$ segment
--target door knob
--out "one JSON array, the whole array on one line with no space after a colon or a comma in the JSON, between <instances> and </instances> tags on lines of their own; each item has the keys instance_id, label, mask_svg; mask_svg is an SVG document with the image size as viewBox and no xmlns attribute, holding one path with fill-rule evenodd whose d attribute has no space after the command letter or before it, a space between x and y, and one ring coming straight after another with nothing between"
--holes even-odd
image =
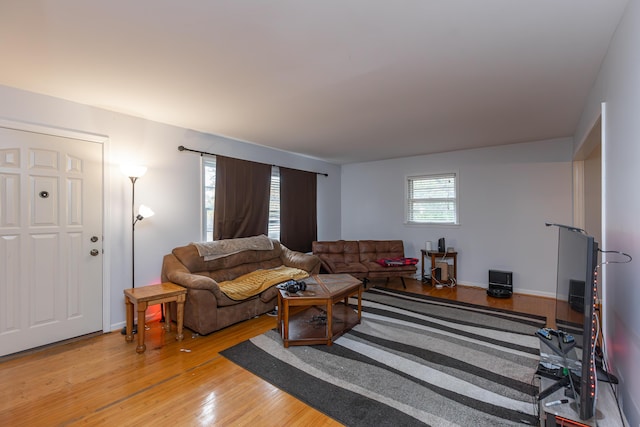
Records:
<instances>
[{"instance_id":1,"label":"door knob","mask_svg":"<svg viewBox=\"0 0 640 427\"><path fill-rule=\"evenodd\" d=\"M99 251L97 249L93 249L90 251L90 255L92 256L96 256L99 255Z\"/></svg>"}]
</instances>

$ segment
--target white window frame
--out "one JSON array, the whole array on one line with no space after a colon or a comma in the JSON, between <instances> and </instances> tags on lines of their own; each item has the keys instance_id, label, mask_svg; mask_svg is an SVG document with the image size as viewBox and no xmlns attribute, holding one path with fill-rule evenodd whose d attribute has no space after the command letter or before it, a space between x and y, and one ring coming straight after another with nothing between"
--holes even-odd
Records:
<instances>
[{"instance_id":1,"label":"white window frame","mask_svg":"<svg viewBox=\"0 0 640 427\"><path fill-rule=\"evenodd\" d=\"M405 181L405 224L414 225L441 225L446 226L459 225L459 171L448 171L445 172L421 174L406 176ZM432 197L420 199L415 198L411 198L412 183L416 181L425 180L434 180L444 178L449 178L454 180L453 189L454 187L454 194L443 197ZM438 203L453 203L454 211L453 219L439 221L434 218L423 220L416 220L412 210L412 206L419 201L427 203L431 202Z\"/></svg>"},{"instance_id":2,"label":"white window frame","mask_svg":"<svg viewBox=\"0 0 640 427\"><path fill-rule=\"evenodd\" d=\"M215 172L216 156L202 156L202 164L201 207L202 217L202 241L213 241L213 212L215 204ZM275 239L280 240L280 179L279 168L276 166L272 166L271 173L270 196L269 215L268 236ZM210 167L214 167L214 174L212 183L207 182L207 172ZM211 188L206 188L210 185Z\"/></svg>"}]
</instances>

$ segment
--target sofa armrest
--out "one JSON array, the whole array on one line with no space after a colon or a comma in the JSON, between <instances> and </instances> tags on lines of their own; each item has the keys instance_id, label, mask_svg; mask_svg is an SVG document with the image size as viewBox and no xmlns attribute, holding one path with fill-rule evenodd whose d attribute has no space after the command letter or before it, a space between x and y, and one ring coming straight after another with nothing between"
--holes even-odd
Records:
<instances>
[{"instance_id":1,"label":"sofa armrest","mask_svg":"<svg viewBox=\"0 0 640 427\"><path fill-rule=\"evenodd\" d=\"M333 261L330 260L327 256L319 255L319 257L321 261L321 265L327 272L331 274L336 272L336 267Z\"/></svg>"},{"instance_id":2,"label":"sofa armrest","mask_svg":"<svg viewBox=\"0 0 640 427\"><path fill-rule=\"evenodd\" d=\"M304 253L291 250L281 244L282 249L281 258L282 261L285 266L298 268L306 271L310 274L318 274L320 270L320 264L321 266L320 258L314 255Z\"/></svg>"},{"instance_id":3,"label":"sofa armrest","mask_svg":"<svg viewBox=\"0 0 640 427\"><path fill-rule=\"evenodd\" d=\"M169 281L189 289L209 290L215 293L219 288L217 282L209 277L188 273L175 271L168 274Z\"/></svg>"},{"instance_id":4,"label":"sofa armrest","mask_svg":"<svg viewBox=\"0 0 640 427\"><path fill-rule=\"evenodd\" d=\"M216 281L208 277L200 275L193 274L172 254L164 256L162 270L162 281L169 281L189 289L195 289L210 290L216 294L220 291Z\"/></svg>"}]
</instances>

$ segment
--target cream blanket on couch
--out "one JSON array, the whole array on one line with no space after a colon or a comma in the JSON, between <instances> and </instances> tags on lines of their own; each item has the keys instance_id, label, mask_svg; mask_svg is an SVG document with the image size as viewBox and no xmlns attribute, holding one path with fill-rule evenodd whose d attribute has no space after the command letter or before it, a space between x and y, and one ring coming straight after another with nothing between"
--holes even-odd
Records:
<instances>
[{"instance_id":1,"label":"cream blanket on couch","mask_svg":"<svg viewBox=\"0 0 640 427\"><path fill-rule=\"evenodd\" d=\"M272 269L261 269L248 273L230 281L226 281L218 283L220 290L231 299L238 301L246 299L258 294L272 286L291 280L299 280L307 277L310 275L305 271L297 268L289 267L283 265Z\"/></svg>"},{"instance_id":2,"label":"cream blanket on couch","mask_svg":"<svg viewBox=\"0 0 640 427\"><path fill-rule=\"evenodd\" d=\"M192 243L197 249L200 256L204 258L204 261L209 261L227 256L248 250L271 250L274 248L273 243L270 238L265 235L261 235L252 237L228 239L206 242Z\"/></svg>"}]
</instances>

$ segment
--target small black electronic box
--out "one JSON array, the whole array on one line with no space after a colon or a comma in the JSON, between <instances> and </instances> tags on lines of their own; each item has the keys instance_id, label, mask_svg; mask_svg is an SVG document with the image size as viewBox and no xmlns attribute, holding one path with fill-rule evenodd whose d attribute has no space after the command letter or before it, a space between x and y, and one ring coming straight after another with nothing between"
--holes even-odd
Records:
<instances>
[{"instance_id":1,"label":"small black electronic box","mask_svg":"<svg viewBox=\"0 0 640 427\"><path fill-rule=\"evenodd\" d=\"M494 297L501 298L507 298L512 296L513 290L513 272L494 270L489 270L489 285L487 290L487 294Z\"/></svg>"}]
</instances>

